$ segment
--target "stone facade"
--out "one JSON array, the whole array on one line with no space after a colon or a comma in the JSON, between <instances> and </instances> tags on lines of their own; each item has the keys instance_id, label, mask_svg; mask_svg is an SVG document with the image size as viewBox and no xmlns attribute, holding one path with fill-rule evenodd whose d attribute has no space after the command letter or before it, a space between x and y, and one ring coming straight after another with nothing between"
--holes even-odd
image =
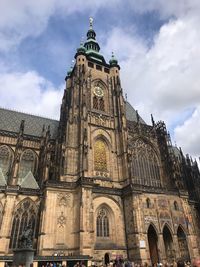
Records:
<instances>
[{"instance_id":1,"label":"stone facade","mask_svg":"<svg viewBox=\"0 0 200 267\"><path fill-rule=\"evenodd\" d=\"M95 39L96 35L90 24L86 43L78 48L75 57L76 61L73 69L68 72L66 79L66 87L62 101L59 122L26 114L1 109L0 141L0 261L9 261L14 249L18 247L18 240L25 226L33 228L33 247L36 251L35 260L55 260L55 254L61 261L71 259L91 259L99 264L120 258L153 263L163 260L169 261L180 258L190 260L199 255L200 249L199 203L198 194L200 179L197 163L184 156L180 149L172 146L164 122L155 123L152 117L152 125L147 125L133 108L124 99L120 81L120 67L113 55L108 65L99 51L99 46ZM20 121L17 130L16 121Z\"/></svg>"}]
</instances>

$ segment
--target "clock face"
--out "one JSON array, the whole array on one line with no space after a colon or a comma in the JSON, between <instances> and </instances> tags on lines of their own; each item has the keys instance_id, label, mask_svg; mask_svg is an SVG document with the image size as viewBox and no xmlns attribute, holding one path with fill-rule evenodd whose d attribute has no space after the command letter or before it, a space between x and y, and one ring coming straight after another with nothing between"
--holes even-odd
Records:
<instances>
[{"instance_id":1,"label":"clock face","mask_svg":"<svg viewBox=\"0 0 200 267\"><path fill-rule=\"evenodd\" d=\"M100 86L96 86L94 89L94 94L99 97L103 97L104 93L102 88Z\"/></svg>"}]
</instances>

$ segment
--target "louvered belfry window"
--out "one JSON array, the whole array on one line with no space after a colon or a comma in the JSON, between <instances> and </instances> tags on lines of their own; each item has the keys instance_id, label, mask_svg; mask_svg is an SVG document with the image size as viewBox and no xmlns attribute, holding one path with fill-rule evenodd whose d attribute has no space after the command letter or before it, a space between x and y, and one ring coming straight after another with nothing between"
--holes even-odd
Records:
<instances>
[{"instance_id":1,"label":"louvered belfry window","mask_svg":"<svg viewBox=\"0 0 200 267\"><path fill-rule=\"evenodd\" d=\"M105 108L104 99L105 98L101 97L94 96L93 99L93 108L97 110L104 111L105 111Z\"/></svg>"}]
</instances>

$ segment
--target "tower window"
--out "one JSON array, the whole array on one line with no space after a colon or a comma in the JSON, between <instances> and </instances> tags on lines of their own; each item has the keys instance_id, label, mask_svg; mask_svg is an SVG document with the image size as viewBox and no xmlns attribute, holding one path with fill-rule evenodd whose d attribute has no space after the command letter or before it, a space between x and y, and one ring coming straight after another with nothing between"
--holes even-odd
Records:
<instances>
[{"instance_id":1,"label":"tower window","mask_svg":"<svg viewBox=\"0 0 200 267\"><path fill-rule=\"evenodd\" d=\"M107 170L107 166L106 151L106 147L104 142L100 140L99 140L95 142L94 151L94 167L95 171L99 171L106 172Z\"/></svg>"},{"instance_id":2,"label":"tower window","mask_svg":"<svg viewBox=\"0 0 200 267\"><path fill-rule=\"evenodd\" d=\"M146 201L146 207L149 208L151 207L151 202L149 198L147 198Z\"/></svg>"},{"instance_id":3,"label":"tower window","mask_svg":"<svg viewBox=\"0 0 200 267\"><path fill-rule=\"evenodd\" d=\"M102 67L100 65L96 65L96 69L102 71Z\"/></svg>"},{"instance_id":4,"label":"tower window","mask_svg":"<svg viewBox=\"0 0 200 267\"><path fill-rule=\"evenodd\" d=\"M100 98L96 96L94 96L93 99L93 108L98 110L105 111L105 108L104 101L103 97Z\"/></svg>"},{"instance_id":5,"label":"tower window","mask_svg":"<svg viewBox=\"0 0 200 267\"><path fill-rule=\"evenodd\" d=\"M175 210L179 210L179 207L177 202L175 200L174 203L174 208Z\"/></svg>"},{"instance_id":6,"label":"tower window","mask_svg":"<svg viewBox=\"0 0 200 267\"><path fill-rule=\"evenodd\" d=\"M104 107L104 102L103 98L100 98L99 101L99 109L103 111L105 110Z\"/></svg>"},{"instance_id":7,"label":"tower window","mask_svg":"<svg viewBox=\"0 0 200 267\"><path fill-rule=\"evenodd\" d=\"M94 64L90 62L88 62L88 67L94 68Z\"/></svg>"},{"instance_id":8,"label":"tower window","mask_svg":"<svg viewBox=\"0 0 200 267\"><path fill-rule=\"evenodd\" d=\"M104 72L109 74L110 72L108 68L104 68Z\"/></svg>"}]
</instances>

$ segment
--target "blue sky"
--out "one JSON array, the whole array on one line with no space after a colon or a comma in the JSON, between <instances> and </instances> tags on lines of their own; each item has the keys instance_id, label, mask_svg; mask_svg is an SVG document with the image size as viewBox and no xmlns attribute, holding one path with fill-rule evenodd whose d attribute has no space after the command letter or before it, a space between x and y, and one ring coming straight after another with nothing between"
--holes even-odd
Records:
<instances>
[{"instance_id":1,"label":"blue sky","mask_svg":"<svg viewBox=\"0 0 200 267\"><path fill-rule=\"evenodd\" d=\"M88 26L88 20L91 15L94 19L94 28L97 34L97 39L101 47L101 52L108 61L113 50L118 59L121 69L121 76L123 91L127 93L129 102L135 107L146 121L150 123L150 113L154 114L155 120L165 120L169 130L177 145L183 147L184 152L188 152L197 158L200 150L200 78L199 74L200 64L200 35L198 27L200 20L199 16L200 4L199 0L170 0L166 1L162 0L91 0L85 1L77 0L71 1L57 0L25 1L8 0L0 3L1 14L0 21L0 106L49 117L59 118L59 108L64 88L64 79L81 39L86 37Z\"/></svg>"}]
</instances>

